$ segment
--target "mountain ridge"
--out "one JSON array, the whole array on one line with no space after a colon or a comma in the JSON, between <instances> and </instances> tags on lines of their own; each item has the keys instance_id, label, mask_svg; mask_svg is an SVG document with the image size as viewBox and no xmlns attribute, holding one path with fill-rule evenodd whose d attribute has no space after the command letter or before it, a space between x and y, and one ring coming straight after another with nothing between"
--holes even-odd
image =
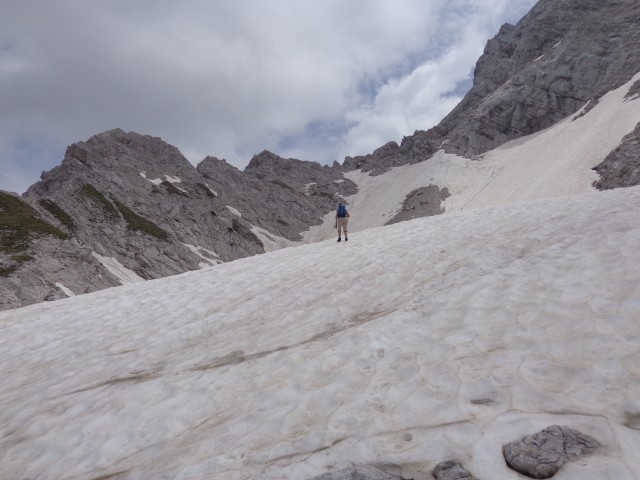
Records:
<instances>
[{"instance_id":1,"label":"mountain ridge","mask_svg":"<svg viewBox=\"0 0 640 480\"><path fill-rule=\"evenodd\" d=\"M537 132L576 112L589 102L597 102L597 98L629 81L640 69L640 31L635 27L640 20L640 4L634 0L541 0L515 25L505 24L487 44L476 65L472 88L461 101L438 125L426 131L418 130L411 136L404 137L400 145L392 141L372 154L345 159L345 167L349 169L361 168L374 174L384 173L390 167L424 160L440 149L471 158L516 138ZM615 33L611 32L611 25L615 25Z\"/></svg>"}]
</instances>

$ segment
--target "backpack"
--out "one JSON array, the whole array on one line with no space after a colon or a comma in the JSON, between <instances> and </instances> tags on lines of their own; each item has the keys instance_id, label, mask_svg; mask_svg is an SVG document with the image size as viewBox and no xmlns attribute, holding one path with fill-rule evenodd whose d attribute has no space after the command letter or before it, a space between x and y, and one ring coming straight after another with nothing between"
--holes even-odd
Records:
<instances>
[{"instance_id":1,"label":"backpack","mask_svg":"<svg viewBox=\"0 0 640 480\"><path fill-rule=\"evenodd\" d=\"M346 207L342 204L340 204L337 211L337 216L340 217L346 217L347 215L347 211Z\"/></svg>"}]
</instances>

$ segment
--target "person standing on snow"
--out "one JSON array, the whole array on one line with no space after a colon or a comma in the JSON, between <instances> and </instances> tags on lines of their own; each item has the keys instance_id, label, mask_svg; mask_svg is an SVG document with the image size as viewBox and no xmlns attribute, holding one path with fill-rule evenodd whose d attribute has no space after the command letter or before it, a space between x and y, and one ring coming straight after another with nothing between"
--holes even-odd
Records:
<instances>
[{"instance_id":1,"label":"person standing on snow","mask_svg":"<svg viewBox=\"0 0 640 480\"><path fill-rule=\"evenodd\" d=\"M334 228L338 228L338 237L337 242L341 242L341 233L344 228L345 241L348 241L348 234L347 229L348 219L350 216L344 204L340 202L338 208L336 212L336 219Z\"/></svg>"}]
</instances>

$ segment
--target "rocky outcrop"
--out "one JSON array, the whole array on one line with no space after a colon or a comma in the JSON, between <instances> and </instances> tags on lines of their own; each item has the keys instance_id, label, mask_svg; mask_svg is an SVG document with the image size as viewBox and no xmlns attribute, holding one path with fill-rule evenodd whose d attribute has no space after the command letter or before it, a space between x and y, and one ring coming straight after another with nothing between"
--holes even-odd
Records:
<instances>
[{"instance_id":1,"label":"rocky outcrop","mask_svg":"<svg viewBox=\"0 0 640 480\"><path fill-rule=\"evenodd\" d=\"M503 453L508 466L518 472L535 479L543 479L550 478L557 473L563 464L577 457L591 453L601 445L593 438L569 427L553 425L539 432L504 446Z\"/></svg>"},{"instance_id":2,"label":"rocky outcrop","mask_svg":"<svg viewBox=\"0 0 640 480\"><path fill-rule=\"evenodd\" d=\"M465 470L458 461L452 460L438 463L432 472L433 477L439 480L478 480L478 479Z\"/></svg>"},{"instance_id":3,"label":"rocky outcrop","mask_svg":"<svg viewBox=\"0 0 640 480\"><path fill-rule=\"evenodd\" d=\"M370 466L362 466L353 468L330 473L326 473L322 475L314 477L309 480L398 480L397 477L394 477L382 471Z\"/></svg>"},{"instance_id":4,"label":"rocky outcrop","mask_svg":"<svg viewBox=\"0 0 640 480\"><path fill-rule=\"evenodd\" d=\"M518 441L511 442L503 447L503 455L509 468L528 477L538 479L547 479L556 474L565 463L581 456L590 454L600 446L599 442L592 437L570 427L564 426L552 425L533 435L527 436ZM363 465L356 467L325 474L314 477L309 480L391 480L399 478L368 465ZM470 473L456 460L446 460L437 464L431 472L433 477L439 480L479 480Z\"/></svg>"},{"instance_id":5,"label":"rocky outcrop","mask_svg":"<svg viewBox=\"0 0 640 480\"><path fill-rule=\"evenodd\" d=\"M344 179L341 169L323 166L318 163L291 159L284 159L268 151L264 151L258 155L254 156L243 172L214 157L208 157L196 167L198 171L218 195L218 200L234 206L250 224L256 225L272 233L293 241L301 240L300 234L311 226L319 224L322 216L333 209L342 197L356 193L357 186L349 180Z\"/></svg>"},{"instance_id":6,"label":"rocky outcrop","mask_svg":"<svg viewBox=\"0 0 640 480\"><path fill-rule=\"evenodd\" d=\"M385 224L388 225L412 219L435 215L443 213L444 209L441 205L450 195L446 187L442 189L434 185L430 185L415 190L409 193L404 201L400 211L390 220Z\"/></svg>"},{"instance_id":7,"label":"rocky outcrop","mask_svg":"<svg viewBox=\"0 0 640 480\"><path fill-rule=\"evenodd\" d=\"M528 477L538 479L547 479L555 475L565 463L581 456L589 454L601 446L597 440L570 427L553 425L533 435L527 436L518 441L511 442L503 447L503 454L509 468ZM320 475L309 480L392 480L398 478L370 466L364 465L357 467ZM432 470L432 476L438 480L479 480L470 473L456 460L448 460L438 463Z\"/></svg>"},{"instance_id":8,"label":"rocky outcrop","mask_svg":"<svg viewBox=\"0 0 640 480\"><path fill-rule=\"evenodd\" d=\"M344 165L348 169L360 168L378 175L394 165L425 161L438 149L472 158L513 139L539 131L574 113L590 101L594 102L605 93L626 83L640 70L640 29L636 28L640 20L640 2L631 0L540 0L516 26L505 24L494 38L489 41L475 68L473 86L460 103L435 127L404 138L400 145L388 144L372 154L346 159Z\"/></svg>"},{"instance_id":9,"label":"rocky outcrop","mask_svg":"<svg viewBox=\"0 0 640 480\"><path fill-rule=\"evenodd\" d=\"M604 159L605 160L593 169L600 174L600 179L593 183L595 187L602 190L640 185L640 124L638 124L632 133L625 136L621 144Z\"/></svg>"}]
</instances>

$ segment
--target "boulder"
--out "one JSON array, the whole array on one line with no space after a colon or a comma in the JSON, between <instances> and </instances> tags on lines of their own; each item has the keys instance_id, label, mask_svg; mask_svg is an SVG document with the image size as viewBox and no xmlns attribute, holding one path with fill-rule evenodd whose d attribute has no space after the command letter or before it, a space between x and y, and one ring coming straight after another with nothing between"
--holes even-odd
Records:
<instances>
[{"instance_id":1,"label":"boulder","mask_svg":"<svg viewBox=\"0 0 640 480\"><path fill-rule=\"evenodd\" d=\"M478 479L465 470L458 461L450 460L439 463L433 470L432 475L438 480L478 480Z\"/></svg>"},{"instance_id":2,"label":"boulder","mask_svg":"<svg viewBox=\"0 0 640 480\"><path fill-rule=\"evenodd\" d=\"M515 471L535 479L547 479L556 474L565 463L577 457L591 453L601 445L595 439L570 427L553 425L539 432L508 444L503 447L503 454L508 466Z\"/></svg>"},{"instance_id":3,"label":"boulder","mask_svg":"<svg viewBox=\"0 0 640 480\"><path fill-rule=\"evenodd\" d=\"M376 468L368 466L361 466L330 473L326 473L309 480L396 480L398 479Z\"/></svg>"}]
</instances>

